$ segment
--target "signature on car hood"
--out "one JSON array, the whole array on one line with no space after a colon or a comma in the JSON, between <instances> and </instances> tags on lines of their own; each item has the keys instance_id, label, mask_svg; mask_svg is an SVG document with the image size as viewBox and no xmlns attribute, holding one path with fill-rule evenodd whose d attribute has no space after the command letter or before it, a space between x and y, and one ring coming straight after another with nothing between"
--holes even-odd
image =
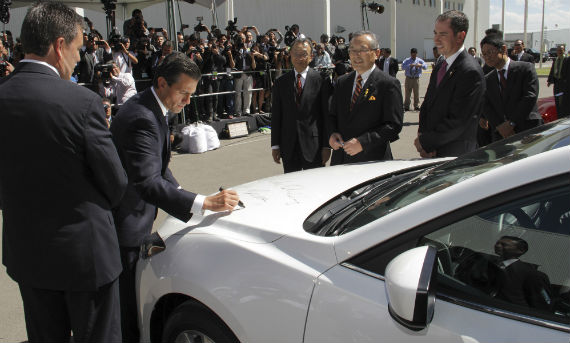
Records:
<instances>
[{"instance_id":1,"label":"signature on car hood","mask_svg":"<svg viewBox=\"0 0 570 343\"><path fill-rule=\"evenodd\" d=\"M418 160L387 161L355 164L321 168L274 176L233 187L238 193L246 208L238 208L232 212L216 213L207 210L203 215L194 215L188 223L184 223L173 217L168 217L158 232L164 240L171 235L200 234L208 234L221 235L227 239L236 239L256 243L266 243L274 241L283 236L294 231L302 231L303 221L320 206L329 200L343 192L366 181L398 170L435 162L434 160Z\"/></svg>"}]
</instances>

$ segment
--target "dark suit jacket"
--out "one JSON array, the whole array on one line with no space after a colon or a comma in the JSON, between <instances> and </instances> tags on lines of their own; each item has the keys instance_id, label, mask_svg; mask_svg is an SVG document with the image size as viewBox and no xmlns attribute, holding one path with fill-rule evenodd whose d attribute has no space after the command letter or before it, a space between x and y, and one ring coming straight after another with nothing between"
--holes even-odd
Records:
<instances>
[{"instance_id":1,"label":"dark suit jacket","mask_svg":"<svg viewBox=\"0 0 570 343\"><path fill-rule=\"evenodd\" d=\"M558 118L564 117L570 115L570 57L566 57L564 61L563 66L561 71L561 75L562 85L561 84L560 89L564 94L560 103L560 113L558 113Z\"/></svg>"},{"instance_id":2,"label":"dark suit jacket","mask_svg":"<svg viewBox=\"0 0 570 343\"><path fill-rule=\"evenodd\" d=\"M93 291L117 278L122 270L116 233L111 209L118 204L125 190L127 179L108 129L100 97L91 91L61 78L48 67L33 63L21 63L11 75L0 81L0 194L3 211L3 261L8 273L17 282L32 288L75 291Z\"/></svg>"},{"instance_id":3,"label":"dark suit jacket","mask_svg":"<svg viewBox=\"0 0 570 343\"><path fill-rule=\"evenodd\" d=\"M91 83L94 73L95 60L92 54L87 54L85 50L80 53L80 60L78 64L78 83ZM112 60L112 53L109 54L105 52L104 48L97 48L95 51L98 61L101 63Z\"/></svg>"},{"instance_id":4,"label":"dark suit jacket","mask_svg":"<svg viewBox=\"0 0 570 343\"><path fill-rule=\"evenodd\" d=\"M191 208L196 194L178 189L179 185L168 168L170 157L170 135L167 123L158 103L152 93L150 87L148 89L132 97L122 106L112 122L111 131L121 160L128 176L128 184L126 192L118 208L114 214L118 232L119 244L124 247L135 247L140 245L144 237L151 232L153 222L157 212L157 207L177 218L187 222L191 217Z\"/></svg>"},{"instance_id":5,"label":"dark suit jacket","mask_svg":"<svg viewBox=\"0 0 570 343\"><path fill-rule=\"evenodd\" d=\"M500 84L497 70L495 69L485 76L486 82L485 103L484 116L488 120L492 131L499 125L506 121L511 121L515 123L514 131L518 133L538 124L537 120L541 118L537 108L537 101L539 86L537 75L534 67L528 63L524 62L511 61L507 72L507 85L505 95L501 97ZM531 120L535 124L529 124Z\"/></svg>"},{"instance_id":6,"label":"dark suit jacket","mask_svg":"<svg viewBox=\"0 0 570 343\"><path fill-rule=\"evenodd\" d=\"M305 160L311 162L321 155L317 152L324 147L328 147L328 138L325 126L325 118L328 112L328 102L331 89L329 82L322 78L319 72L309 68L303 89L300 105L296 105L296 85L295 72L291 71L283 75L276 80L273 89L272 95L271 146L279 145L283 160L290 160L297 142Z\"/></svg>"},{"instance_id":7,"label":"dark suit jacket","mask_svg":"<svg viewBox=\"0 0 570 343\"><path fill-rule=\"evenodd\" d=\"M552 295L550 283L547 275L537 270L536 266L519 260L518 260L503 269L498 268L497 279L498 290L497 297L514 304L547 310L550 308L550 300Z\"/></svg>"},{"instance_id":8,"label":"dark suit jacket","mask_svg":"<svg viewBox=\"0 0 570 343\"><path fill-rule=\"evenodd\" d=\"M390 56L389 59L390 59L389 64L389 75L395 77L399 69L398 62L398 60ZM380 57L382 58L378 59L376 64L379 69L383 71L385 61L385 57Z\"/></svg>"},{"instance_id":9,"label":"dark suit jacket","mask_svg":"<svg viewBox=\"0 0 570 343\"><path fill-rule=\"evenodd\" d=\"M522 62L526 62L534 64L532 65L534 66L535 61L533 56L532 55L525 52L524 52L521 57L518 61ZM514 61L516 61L515 59ZM516 56L515 57L516 59Z\"/></svg>"},{"instance_id":10,"label":"dark suit jacket","mask_svg":"<svg viewBox=\"0 0 570 343\"><path fill-rule=\"evenodd\" d=\"M329 136L334 132L340 133L345 141L356 138L363 147L363 151L354 156L350 156L341 149L334 151L331 158L331 165L378 160L393 159L389 143L397 140L402 127L403 117L403 103L400 82L396 79L375 68L363 86L354 106L351 111L352 89L356 75L355 71L344 75L338 79L332 98L329 117L327 121Z\"/></svg>"},{"instance_id":11,"label":"dark suit jacket","mask_svg":"<svg viewBox=\"0 0 570 343\"><path fill-rule=\"evenodd\" d=\"M443 62L438 63L432 71L427 91L420 110L419 137L420 143L426 152L436 151L437 157L452 156L458 156L476 149L477 145L476 135L478 124L478 120L482 110L485 89L484 76L481 68L473 57L465 49L448 69L438 88L437 84L437 74Z\"/></svg>"}]
</instances>

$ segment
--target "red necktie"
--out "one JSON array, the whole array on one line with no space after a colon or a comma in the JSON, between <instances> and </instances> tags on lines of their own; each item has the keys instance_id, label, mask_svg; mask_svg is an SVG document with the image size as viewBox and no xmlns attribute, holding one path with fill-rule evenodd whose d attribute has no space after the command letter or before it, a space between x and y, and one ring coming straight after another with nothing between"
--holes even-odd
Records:
<instances>
[{"instance_id":1,"label":"red necktie","mask_svg":"<svg viewBox=\"0 0 570 343\"><path fill-rule=\"evenodd\" d=\"M503 69L499 71L499 75L501 88L501 94L504 94L505 90L506 92L507 82L505 76L506 69Z\"/></svg>"},{"instance_id":2,"label":"red necktie","mask_svg":"<svg viewBox=\"0 0 570 343\"><path fill-rule=\"evenodd\" d=\"M439 71L438 69L437 78L437 86L439 86L439 85L446 73L448 64L447 64L446 60L444 60L441 65Z\"/></svg>"},{"instance_id":3,"label":"red necktie","mask_svg":"<svg viewBox=\"0 0 570 343\"><path fill-rule=\"evenodd\" d=\"M296 90L296 100L297 104L300 104L301 100L301 97L303 89L301 79L302 75L298 73L297 75Z\"/></svg>"},{"instance_id":4,"label":"red necktie","mask_svg":"<svg viewBox=\"0 0 570 343\"><path fill-rule=\"evenodd\" d=\"M361 75L358 75L357 80L356 86L352 97L350 109L352 110L353 107L362 89L362 79Z\"/></svg>"}]
</instances>

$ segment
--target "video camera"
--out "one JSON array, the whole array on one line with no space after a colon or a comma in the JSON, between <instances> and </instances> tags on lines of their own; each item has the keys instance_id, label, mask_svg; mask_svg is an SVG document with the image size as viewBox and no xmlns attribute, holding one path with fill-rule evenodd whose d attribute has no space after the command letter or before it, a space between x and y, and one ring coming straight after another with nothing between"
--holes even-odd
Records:
<instances>
[{"instance_id":1,"label":"video camera","mask_svg":"<svg viewBox=\"0 0 570 343\"><path fill-rule=\"evenodd\" d=\"M234 20L228 20L228 26L224 29L227 31L232 35L237 32L239 31L236 25L238 20L237 17L234 17Z\"/></svg>"},{"instance_id":2,"label":"video camera","mask_svg":"<svg viewBox=\"0 0 570 343\"><path fill-rule=\"evenodd\" d=\"M299 30L299 26L297 24L293 24L291 27L287 26L285 26L285 31L286 31L284 39L285 45L290 46L292 46L291 45L297 37L295 33L294 32L295 28L297 30Z\"/></svg>"},{"instance_id":3,"label":"video camera","mask_svg":"<svg viewBox=\"0 0 570 343\"><path fill-rule=\"evenodd\" d=\"M110 47L116 51L120 51L123 49L122 48L121 44L125 45L128 41L129 43L129 38L124 36L122 36L119 34L114 34L110 37L109 42Z\"/></svg>"},{"instance_id":4,"label":"video camera","mask_svg":"<svg viewBox=\"0 0 570 343\"><path fill-rule=\"evenodd\" d=\"M112 74L113 66L114 68L113 63L99 63L95 65L94 69L95 73L99 72L101 73L101 77L100 77L103 82L103 83L107 84L110 82Z\"/></svg>"},{"instance_id":5,"label":"video camera","mask_svg":"<svg viewBox=\"0 0 570 343\"><path fill-rule=\"evenodd\" d=\"M203 23L202 25L203 18L201 15L200 17L196 17L196 19L198 22L198 24L194 27L194 31L197 32L207 32L208 30L208 29Z\"/></svg>"}]
</instances>

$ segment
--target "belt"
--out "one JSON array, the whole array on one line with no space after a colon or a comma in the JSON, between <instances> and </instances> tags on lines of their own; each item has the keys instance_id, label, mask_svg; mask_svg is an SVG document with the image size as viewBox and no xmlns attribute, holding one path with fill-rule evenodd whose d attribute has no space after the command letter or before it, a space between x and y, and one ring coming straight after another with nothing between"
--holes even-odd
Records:
<instances>
[{"instance_id":1,"label":"belt","mask_svg":"<svg viewBox=\"0 0 570 343\"><path fill-rule=\"evenodd\" d=\"M419 75L418 77L414 77L406 76L406 78L413 79L419 79Z\"/></svg>"}]
</instances>

